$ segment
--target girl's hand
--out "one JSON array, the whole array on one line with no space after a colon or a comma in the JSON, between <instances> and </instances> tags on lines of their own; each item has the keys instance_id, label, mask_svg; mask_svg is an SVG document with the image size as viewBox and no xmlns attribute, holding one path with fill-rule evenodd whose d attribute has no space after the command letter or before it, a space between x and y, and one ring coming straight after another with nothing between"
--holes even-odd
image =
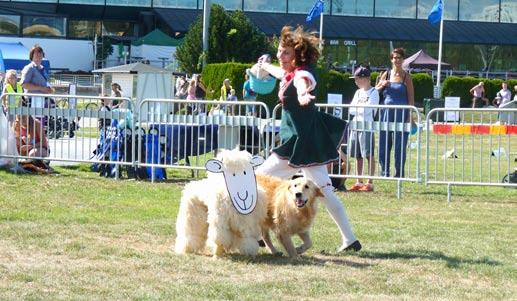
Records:
<instances>
[{"instance_id":1,"label":"girl's hand","mask_svg":"<svg viewBox=\"0 0 517 301\"><path fill-rule=\"evenodd\" d=\"M298 100L300 104L300 105L304 106L309 104L314 98L315 100L315 96L311 95L310 92L311 91L306 91L298 95Z\"/></svg>"}]
</instances>

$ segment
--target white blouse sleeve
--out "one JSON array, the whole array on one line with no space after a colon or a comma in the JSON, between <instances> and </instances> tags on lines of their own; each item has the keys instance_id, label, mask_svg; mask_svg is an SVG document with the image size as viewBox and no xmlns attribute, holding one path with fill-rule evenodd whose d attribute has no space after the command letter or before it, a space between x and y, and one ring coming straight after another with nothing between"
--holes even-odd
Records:
<instances>
[{"instance_id":1,"label":"white blouse sleeve","mask_svg":"<svg viewBox=\"0 0 517 301\"><path fill-rule=\"evenodd\" d=\"M310 72L303 70L298 70L300 71L296 71L293 81L294 85L297 89L298 91L301 84L301 80L305 80L309 83L309 87L308 89L309 91L313 91L315 89L316 85L316 81L314 77Z\"/></svg>"}]
</instances>

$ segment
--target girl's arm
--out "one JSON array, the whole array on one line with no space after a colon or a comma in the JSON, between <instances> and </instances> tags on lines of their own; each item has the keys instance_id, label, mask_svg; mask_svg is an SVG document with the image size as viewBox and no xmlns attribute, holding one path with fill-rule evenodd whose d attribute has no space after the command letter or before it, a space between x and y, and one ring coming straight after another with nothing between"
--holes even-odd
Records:
<instances>
[{"instance_id":1,"label":"girl's arm","mask_svg":"<svg viewBox=\"0 0 517 301\"><path fill-rule=\"evenodd\" d=\"M312 74L305 70L301 70L296 72L293 81L294 81L294 85L297 89L298 99L299 103L303 106L309 104L316 97L310 94L314 90L316 86L316 82Z\"/></svg>"},{"instance_id":2,"label":"girl's arm","mask_svg":"<svg viewBox=\"0 0 517 301\"><path fill-rule=\"evenodd\" d=\"M285 73L285 72L281 67L275 66L269 63L261 63L261 68L265 70L274 77L280 80L284 77Z\"/></svg>"}]
</instances>

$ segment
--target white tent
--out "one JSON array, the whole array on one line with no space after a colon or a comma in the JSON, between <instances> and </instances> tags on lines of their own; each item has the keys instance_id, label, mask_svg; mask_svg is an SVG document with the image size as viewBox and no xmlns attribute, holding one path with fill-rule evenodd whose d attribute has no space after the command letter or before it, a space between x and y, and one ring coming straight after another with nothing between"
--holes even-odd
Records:
<instances>
[{"instance_id":1,"label":"white tent","mask_svg":"<svg viewBox=\"0 0 517 301\"><path fill-rule=\"evenodd\" d=\"M169 36L158 29L155 30L132 43L131 48L131 58L134 59L149 61L149 64L158 67L163 68L172 62L176 51L176 47L182 43L182 39L175 39Z\"/></svg>"}]
</instances>

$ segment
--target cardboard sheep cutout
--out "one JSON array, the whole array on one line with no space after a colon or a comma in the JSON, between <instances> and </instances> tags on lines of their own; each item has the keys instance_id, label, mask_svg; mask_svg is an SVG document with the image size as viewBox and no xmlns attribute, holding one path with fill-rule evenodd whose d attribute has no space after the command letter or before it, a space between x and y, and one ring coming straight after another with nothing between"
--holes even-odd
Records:
<instances>
[{"instance_id":1,"label":"cardboard sheep cutout","mask_svg":"<svg viewBox=\"0 0 517 301\"><path fill-rule=\"evenodd\" d=\"M209 160L206 164L207 178L188 183L183 190L176 222L176 229L175 252L178 254L210 252L214 257L219 257L225 254L236 252L243 255L254 256L258 253L259 246L257 241L261 239L262 230L261 226L267 216L267 206L265 192L257 186L254 169L263 163L264 159L260 157L253 157L249 152L236 150L222 150L216 159Z\"/></svg>"},{"instance_id":2,"label":"cardboard sheep cutout","mask_svg":"<svg viewBox=\"0 0 517 301\"><path fill-rule=\"evenodd\" d=\"M223 173L227 190L233 206L240 214L246 215L252 213L257 204L257 198L258 196L256 179L254 169L263 163L264 159L259 156L253 156L250 161L250 165L245 165L241 170L227 170L222 162L216 159L209 159L205 165L207 171L214 173Z\"/></svg>"}]
</instances>

